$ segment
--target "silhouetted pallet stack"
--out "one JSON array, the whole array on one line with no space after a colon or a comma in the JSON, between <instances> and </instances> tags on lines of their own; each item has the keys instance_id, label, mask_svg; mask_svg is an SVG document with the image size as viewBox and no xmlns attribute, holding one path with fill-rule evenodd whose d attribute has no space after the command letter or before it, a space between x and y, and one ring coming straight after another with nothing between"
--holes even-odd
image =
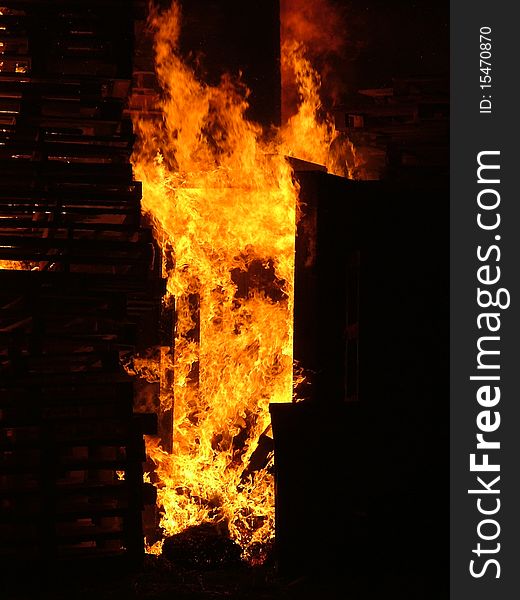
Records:
<instances>
[{"instance_id":1,"label":"silhouetted pallet stack","mask_svg":"<svg viewBox=\"0 0 520 600\"><path fill-rule=\"evenodd\" d=\"M149 485L143 484L142 463L145 459L143 433L155 433L155 416L133 413L134 385L121 366L121 357L159 343L161 300L164 290L160 259L149 229L140 226L141 185L134 181L129 161L134 139L131 122L122 115L130 88L133 27L133 4L122 0L4 1L0 10L0 520L0 559L4 568L15 562L53 566L64 561L69 565L111 559L134 565L143 556L142 512L145 501L154 501Z\"/></svg>"},{"instance_id":2,"label":"silhouetted pallet stack","mask_svg":"<svg viewBox=\"0 0 520 600\"><path fill-rule=\"evenodd\" d=\"M448 245L442 222L447 222L448 180L439 178L408 186L386 181L351 181L309 168L296 171L302 209L295 241L294 356L308 380L296 390L303 402L271 404L275 459L276 542L279 571L293 578L318 571L330 578L335 574L373 577L375 568L380 573L420 573L437 559L438 545L430 543L444 526L446 499L431 488L431 480L441 480L448 461L438 444L440 431L448 431L439 399L447 394L445 378L437 374L447 372L448 273ZM437 493L439 511L431 511L431 497ZM426 216L425 207L436 206L435 217ZM323 499L316 499L316 490L325 491Z\"/></svg>"}]
</instances>

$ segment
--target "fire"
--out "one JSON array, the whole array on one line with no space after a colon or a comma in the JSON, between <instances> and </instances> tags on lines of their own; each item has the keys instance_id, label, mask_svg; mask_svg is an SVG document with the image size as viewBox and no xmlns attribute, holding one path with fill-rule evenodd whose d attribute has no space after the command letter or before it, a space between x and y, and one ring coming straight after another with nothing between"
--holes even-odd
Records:
<instances>
[{"instance_id":1,"label":"fire","mask_svg":"<svg viewBox=\"0 0 520 600\"><path fill-rule=\"evenodd\" d=\"M305 56L305 46L293 40L287 40L282 46L282 68L294 74L299 94L299 106L296 114L292 115L282 130L284 149L289 155L320 164L325 165L329 162L330 146L337 134L330 118L327 114L321 122L317 121L316 116L321 110L321 99L319 94L320 82L319 76Z\"/></svg>"},{"instance_id":2,"label":"fire","mask_svg":"<svg viewBox=\"0 0 520 600\"><path fill-rule=\"evenodd\" d=\"M283 139L284 152L291 156L325 165L329 173L355 179L366 178L363 158L345 134L337 131L332 118L322 100L330 107L337 103L345 92L345 76L338 76L334 69L342 73L346 63L347 48L346 19L345 9L330 0L281 0L281 59Z\"/></svg>"},{"instance_id":3,"label":"fire","mask_svg":"<svg viewBox=\"0 0 520 600\"><path fill-rule=\"evenodd\" d=\"M5 260L0 260L0 269L5 270L21 270L23 267L21 262L19 261Z\"/></svg>"},{"instance_id":4,"label":"fire","mask_svg":"<svg viewBox=\"0 0 520 600\"><path fill-rule=\"evenodd\" d=\"M174 361L163 357L160 368L173 371L173 389L165 391L161 400L164 409L174 407L173 453L166 453L155 438L147 440L147 450L156 465L158 504L163 510L161 526L169 536L206 521L226 523L230 534L250 558L256 545L266 543L274 532L274 489L270 463L272 457L267 451L260 466L251 467L251 458L261 440L270 434L269 403L293 401L292 322L294 251L298 190L285 154L328 165L328 149L336 134L329 119L319 120L319 80L299 45L287 49L285 56L296 72L301 94L300 110L273 141L268 141L260 126L246 119L247 89L228 75L215 88L201 82L179 55L180 9L176 2L167 11L150 15L155 36L156 70L163 93L160 103L163 123L134 119L138 142L133 159L135 177L143 182L143 210L150 216L165 256L174 256L164 264L168 296L165 302L175 302L176 317Z\"/></svg>"},{"instance_id":5,"label":"fire","mask_svg":"<svg viewBox=\"0 0 520 600\"><path fill-rule=\"evenodd\" d=\"M290 116L281 131L282 149L285 154L326 166L330 173L351 178L358 172L361 162L352 143L335 129L332 117L324 111L320 95L321 81L320 77L307 57L306 45L288 38L282 45L282 71L290 72L295 82L298 93L298 107L296 113Z\"/></svg>"},{"instance_id":6,"label":"fire","mask_svg":"<svg viewBox=\"0 0 520 600\"><path fill-rule=\"evenodd\" d=\"M345 3L339 3L333 0L281 0L281 38L285 44L295 43L304 45L306 55L324 78L325 85L321 95L329 101L339 101L346 90L345 85L347 79L343 70L350 68L348 59L355 50L348 42L349 38L346 25L347 19L347 8ZM295 73L290 66L282 61L282 112L285 121L294 113L297 105L298 86L294 77Z\"/></svg>"},{"instance_id":7,"label":"fire","mask_svg":"<svg viewBox=\"0 0 520 600\"><path fill-rule=\"evenodd\" d=\"M0 260L0 270L38 270L38 266L28 261L10 260L6 259L4 260Z\"/></svg>"}]
</instances>

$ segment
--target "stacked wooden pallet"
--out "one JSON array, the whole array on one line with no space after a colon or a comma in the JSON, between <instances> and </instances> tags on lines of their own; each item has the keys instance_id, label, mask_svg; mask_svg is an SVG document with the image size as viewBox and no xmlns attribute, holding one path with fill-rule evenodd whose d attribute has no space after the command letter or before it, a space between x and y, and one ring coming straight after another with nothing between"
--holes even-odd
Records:
<instances>
[{"instance_id":1,"label":"stacked wooden pallet","mask_svg":"<svg viewBox=\"0 0 520 600\"><path fill-rule=\"evenodd\" d=\"M134 140L131 122L122 115L131 81L133 22L132 3L121 0L19 1L5 0L0 8L0 288L0 554L2 566L25 561L42 564L84 564L83 560L104 561L109 557L133 565L143 556L142 511L146 502L153 502L153 489L143 483L142 463L145 459L143 433L155 433L156 425L154 415L134 413L134 386L121 366L121 356L158 344L164 282L161 277L161 261L150 230L140 222L141 185L134 181L129 160Z\"/></svg>"}]
</instances>

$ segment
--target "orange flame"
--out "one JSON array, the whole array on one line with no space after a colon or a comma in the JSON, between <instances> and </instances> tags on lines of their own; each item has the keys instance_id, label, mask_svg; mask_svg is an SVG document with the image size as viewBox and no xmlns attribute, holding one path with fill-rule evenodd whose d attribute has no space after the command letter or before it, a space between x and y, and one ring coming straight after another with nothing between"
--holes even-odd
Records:
<instances>
[{"instance_id":1,"label":"orange flame","mask_svg":"<svg viewBox=\"0 0 520 600\"><path fill-rule=\"evenodd\" d=\"M158 503L163 509L161 527L170 535L206 521L226 522L231 536L250 558L255 546L271 539L274 528L274 485L268 465L273 456L266 456L260 469L250 469L251 457L270 424L268 408L270 402L291 402L293 394L292 324L294 249L298 190L285 154L327 165L329 147L336 135L329 119L319 121L319 79L297 45L286 54L297 74L301 93L300 110L274 141L266 142L261 126L246 120L247 91L242 84L225 75L219 86L204 85L179 56L180 9L176 2L165 13L152 12L150 21L155 33L156 69L162 91L162 123L134 119L139 141L133 159L136 178L143 182L143 210L152 217L159 242L175 256L175 264L165 266L169 302L174 301L177 316L173 365L163 361L163 368L174 370L173 390L166 391L161 399L164 410L174 405L173 453L164 452L157 439L148 439L147 450L156 465Z\"/></svg>"},{"instance_id":2,"label":"orange flame","mask_svg":"<svg viewBox=\"0 0 520 600\"><path fill-rule=\"evenodd\" d=\"M6 260L0 260L0 269L3 270L23 270L24 268L23 263L20 261Z\"/></svg>"},{"instance_id":3,"label":"orange flame","mask_svg":"<svg viewBox=\"0 0 520 600\"><path fill-rule=\"evenodd\" d=\"M304 47L306 56L319 71L324 81L323 97L330 103L340 101L346 91L345 85L346 81L345 72L350 66L347 56L352 54L352 44L347 43L348 37L346 27L346 7L332 0L281 0L281 37L283 41L282 52L282 116L285 123L297 109L298 83L295 79L295 71L289 63L284 60L284 50L295 44Z\"/></svg>"},{"instance_id":4,"label":"orange flame","mask_svg":"<svg viewBox=\"0 0 520 600\"><path fill-rule=\"evenodd\" d=\"M355 173L359 173L361 162L352 143L337 131L332 118L323 108L320 95L321 79L308 58L305 45L293 40L286 40L282 46L282 70L286 72L290 71L295 81L298 94L298 104L296 113L289 117L281 132L283 152L288 155L326 166L328 171L333 174L353 178Z\"/></svg>"},{"instance_id":5,"label":"orange flame","mask_svg":"<svg viewBox=\"0 0 520 600\"><path fill-rule=\"evenodd\" d=\"M40 270L40 264L32 261L26 260L20 260L0 259L0 270L16 270L35 271Z\"/></svg>"}]
</instances>

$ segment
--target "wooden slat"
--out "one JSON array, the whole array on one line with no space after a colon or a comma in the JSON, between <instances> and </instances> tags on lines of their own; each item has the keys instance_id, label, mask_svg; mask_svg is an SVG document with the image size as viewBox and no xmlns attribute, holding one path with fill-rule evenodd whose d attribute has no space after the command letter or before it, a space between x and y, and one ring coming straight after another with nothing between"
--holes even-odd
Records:
<instances>
[{"instance_id":1,"label":"wooden slat","mask_svg":"<svg viewBox=\"0 0 520 600\"><path fill-rule=\"evenodd\" d=\"M134 181L129 160L134 140L131 122L122 115L131 80L132 11L127 0L3 0L0 23L5 29L0 88L0 259L17 261L24 270L0 270L0 556L8 562L24 557L39 561L93 559L100 557L135 559L143 554L141 513L146 496L141 463L145 458L143 432L156 432L156 418L148 416L133 417L133 388L120 363L120 353L128 354L156 328L165 287L158 253L149 228L140 227L142 186ZM116 481L116 470L125 472L125 481Z\"/></svg>"}]
</instances>

